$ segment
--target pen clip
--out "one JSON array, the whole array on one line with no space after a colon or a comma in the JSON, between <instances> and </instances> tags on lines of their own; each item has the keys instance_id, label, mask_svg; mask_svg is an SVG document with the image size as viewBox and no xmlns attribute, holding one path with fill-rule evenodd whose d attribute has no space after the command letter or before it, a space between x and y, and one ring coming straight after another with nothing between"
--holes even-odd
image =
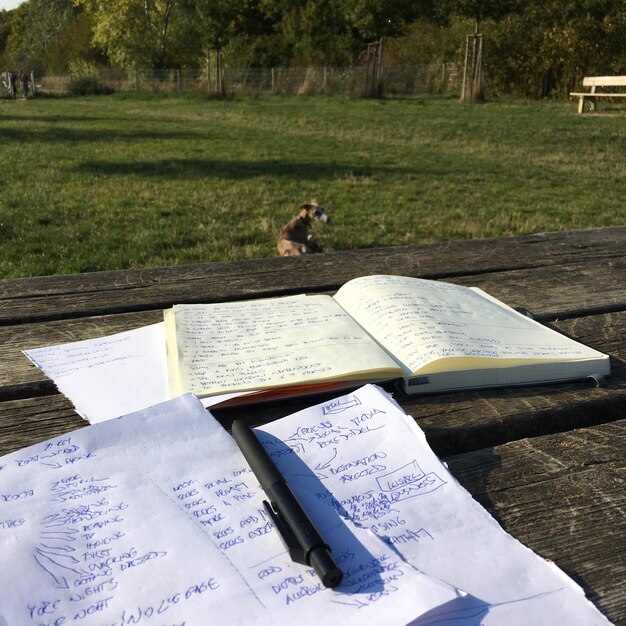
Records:
<instances>
[{"instance_id":1,"label":"pen clip","mask_svg":"<svg viewBox=\"0 0 626 626\"><path fill-rule=\"evenodd\" d=\"M306 555L304 550L298 541L290 526L283 518L279 509L274 503L270 503L264 500L263 502L264 506L276 528L280 537L290 556L293 561L303 565L309 565L306 560Z\"/></svg>"}]
</instances>

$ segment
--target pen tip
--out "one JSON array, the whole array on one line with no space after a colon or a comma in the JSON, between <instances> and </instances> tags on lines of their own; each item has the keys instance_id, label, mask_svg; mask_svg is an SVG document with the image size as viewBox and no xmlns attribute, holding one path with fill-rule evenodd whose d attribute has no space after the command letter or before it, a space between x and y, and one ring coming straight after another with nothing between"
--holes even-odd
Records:
<instances>
[{"instance_id":1,"label":"pen tip","mask_svg":"<svg viewBox=\"0 0 626 626\"><path fill-rule=\"evenodd\" d=\"M328 588L333 588L340 584L343 578L343 573L340 569L336 568L332 570L325 573L321 580L324 586Z\"/></svg>"},{"instance_id":2,"label":"pen tip","mask_svg":"<svg viewBox=\"0 0 626 626\"><path fill-rule=\"evenodd\" d=\"M339 585L343 577L343 573L335 563L329 551L326 547L319 547L311 551L309 556L310 560L310 564L316 571L322 583L326 587L331 588Z\"/></svg>"}]
</instances>

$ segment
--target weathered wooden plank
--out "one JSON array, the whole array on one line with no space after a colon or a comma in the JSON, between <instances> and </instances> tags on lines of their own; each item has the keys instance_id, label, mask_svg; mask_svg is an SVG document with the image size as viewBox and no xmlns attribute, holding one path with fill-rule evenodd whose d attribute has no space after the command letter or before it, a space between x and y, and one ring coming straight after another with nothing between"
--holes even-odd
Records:
<instances>
[{"instance_id":1,"label":"weathered wooden plank","mask_svg":"<svg viewBox=\"0 0 626 626\"><path fill-rule=\"evenodd\" d=\"M220 301L291 293L329 291L364 273L394 273L433 278L475 277L497 272L562 266L560 274L563 280L570 280L589 271L599 283L598 290L606 287L610 292L616 288L612 276L623 270L626 253L626 227L532 235L518 238L447 242L443 244L349 251L299 257L182 266L169 268L90 273L77 275L0 280L0 324L163 308L177 302ZM611 298L622 304L626 298L617 291ZM593 307L599 304L591 299L587 306Z\"/></svg>"},{"instance_id":2,"label":"weathered wooden plank","mask_svg":"<svg viewBox=\"0 0 626 626\"><path fill-rule=\"evenodd\" d=\"M413 416L424 431L431 446L440 456L475 450L523 438L549 434L613 421L624 417L626 402L626 369L622 363L617 362L610 383L601 388L593 388L581 382L576 383L450 393L418 398L409 398L396 394L395 398L407 413ZM236 419L245 419L251 424L256 425L282 417L328 397L313 399L301 398L268 405L257 405L241 409L213 409L215 415L227 428Z\"/></svg>"},{"instance_id":3,"label":"weathered wooden plank","mask_svg":"<svg viewBox=\"0 0 626 626\"><path fill-rule=\"evenodd\" d=\"M423 261L434 268L452 257L458 275L447 279L463 284L480 286L511 305L523 305L539 314L540 319L574 316L581 317L557 324L564 332L613 356L614 375L609 385L601 389L589 389L580 384L460 393L414 399L403 399L402 403L421 423L440 454L480 448L516 438L618 419L624 402L624 330L625 290L624 274L626 227L570 233L556 233L506 240L504 250L500 241L452 242L449 247L438 246L410 248L419 256L414 268L421 269L421 254L436 251ZM104 335L158 321L162 312L149 297L159 297L159 281L147 282L148 291L143 294L146 311L0 326L0 343L4 348L0 357L0 399L36 397L54 392L54 386L20 354L22 349ZM25 279L21 281L0 281L4 284L31 285L16 298L0 300L0 314L27 302L35 309L43 308L42 318L49 316L48 305L60 315L74 315L70 309L78 307L85 295L99 299L92 274L74 277L50 277L51 283L66 290L48 294L32 292L32 286L48 279ZM349 269L336 264L342 254L309 257L295 264L307 269L300 277L313 282L300 283L300 290L321 289L326 279L342 272L389 271L399 259L398 249L379 250L345 253L352 259ZM209 291L224 299L244 298L248 277L238 277L235 283L224 282L226 274L242 264L212 264L191 267L192 272L199 269L201 275L185 284L186 292L200 293L208 275ZM250 418L259 422L281 416L311 403L310 398L271 406L251 407L245 411ZM294 290L293 283L271 270L265 277L264 270L282 265L289 259L271 259L253 273L252 284L273 286L279 276L284 294ZM523 246L532 261L530 267L473 274L472 255L481 261L483 269L499 260L518 264ZM128 284L132 290L142 282L134 277L123 283L126 272L111 272L109 286L121 286L119 292L112 291L103 297L107 302L120 298ZM172 268L154 274L173 287L180 268ZM586 311L617 311L604 315L585 315ZM29 317L10 320L10 313L3 323L24 322ZM560 262L548 269L550 253ZM217 412L227 423L233 413ZM69 299L73 304L63 310L63 299ZM405 257L403 266L410 266L411 258ZM530 248L541 250L537 254L528 254ZM365 263L365 259L373 260L375 268ZM230 268L221 276L219 267ZM80 315L87 315L87 309L80 309ZM470 259L468 267L461 262ZM580 255L588 260L582 264Z\"/></svg>"},{"instance_id":4,"label":"weathered wooden plank","mask_svg":"<svg viewBox=\"0 0 626 626\"><path fill-rule=\"evenodd\" d=\"M611 376L602 387L596 388L591 383L575 382L564 384L486 390L439 395L415 400L407 399L400 401L405 410L416 418L421 427L426 431L430 443L442 456L460 450L473 450L525 437L558 432L607 422L623 418L626 410L626 312L555 322L556 329L611 356Z\"/></svg>"},{"instance_id":5,"label":"weathered wooden plank","mask_svg":"<svg viewBox=\"0 0 626 626\"><path fill-rule=\"evenodd\" d=\"M551 267L548 272L545 267L451 277L445 277L448 282L479 287L512 306L524 306L543 318L573 317L580 314L626 309L626 256L621 259L576 265L564 265ZM132 312L143 310L159 310L177 303L218 302L246 299L250 296L242 282L207 281L190 289L188 285L173 285L141 295L141 300L126 300L127 292L97 291L86 293L40 296L33 296L25 300L0 303L0 325ZM282 274L282 288L269 290L260 295L271 297L305 292L309 293L334 292L333 288L322 289L321 285L295 281L301 278L290 272L288 282ZM342 260L343 271L350 270L355 277L379 271L393 273L386 268L374 271L357 256L350 261ZM244 281L250 284L263 283L263 277L257 274L249 274ZM155 299L149 301L149 295Z\"/></svg>"},{"instance_id":6,"label":"weathered wooden plank","mask_svg":"<svg viewBox=\"0 0 626 626\"><path fill-rule=\"evenodd\" d=\"M612 355L612 376L604 387L596 388L581 382L564 384L461 392L415 398L395 396L407 412L415 417L436 452L445 455L483 448L526 437L558 432L580 427L599 424L623 418L626 406L626 312L559 322L554 326ZM47 398L37 398L37 384L46 378L22 356L12 385L26 379L21 394L10 395L10 383L0 389L6 399L24 397L24 401L0 402L0 439L16 436L11 431L20 423L19 414L28 422L38 415ZM287 400L277 403L234 409L214 410L216 417L228 427L234 418L244 418L255 424L272 421L330 396ZM48 399L63 420L72 420L73 411L70 402L55 394ZM5 423L6 411L14 416L15 422ZM3 373L5 380L11 375L10 368L4 368ZM51 384L48 393L54 390Z\"/></svg>"},{"instance_id":7,"label":"weathered wooden plank","mask_svg":"<svg viewBox=\"0 0 626 626\"><path fill-rule=\"evenodd\" d=\"M626 86L626 76L589 76L583 78L583 86Z\"/></svg>"},{"instance_id":8,"label":"weathered wooden plank","mask_svg":"<svg viewBox=\"0 0 626 626\"><path fill-rule=\"evenodd\" d=\"M555 328L611 355L612 375L603 387L597 388L583 382L511 388L489 389L410 398L396 394L396 398L407 413L411 414L425 432L430 443L438 454L445 455L497 445L509 441L603 423L623 418L626 410L626 313L622 312L554 323ZM312 400L304 398L266 406L262 405L247 407L245 416L253 425L281 417L311 404ZM227 409L215 409L214 414L227 426L236 418L241 417L241 410Z\"/></svg>"},{"instance_id":9,"label":"weathered wooden plank","mask_svg":"<svg viewBox=\"0 0 626 626\"><path fill-rule=\"evenodd\" d=\"M453 278L450 282L479 287L509 305L525 307L534 313L537 319L544 321L583 316L589 314L626 310L626 257L617 260L593 263L561 265L550 268L537 268L486 274L471 277Z\"/></svg>"},{"instance_id":10,"label":"weathered wooden plank","mask_svg":"<svg viewBox=\"0 0 626 626\"><path fill-rule=\"evenodd\" d=\"M626 98L626 93L621 93L597 92L590 93L592 92L571 92L569 96L584 96L591 100L598 98ZM606 85L609 86L614 86L612 85Z\"/></svg>"},{"instance_id":11,"label":"weathered wooden plank","mask_svg":"<svg viewBox=\"0 0 626 626\"><path fill-rule=\"evenodd\" d=\"M520 439L605 423L622 418L626 404L626 371L622 365L619 388L592 389L580 384L547 386L483 391L472 393L457 393L412 400L395 396L403 408L416 419L436 453L442 456L461 453ZM74 411L70 401L60 394L29 398L0 402L0 455L86 424ZM233 419L243 419L255 425L272 421L333 396L326 395L288 400L282 402L235 409L214 409L213 413L224 426L230 429ZM49 419L41 421L41 414L47 415Z\"/></svg>"},{"instance_id":12,"label":"weathered wooden plank","mask_svg":"<svg viewBox=\"0 0 626 626\"><path fill-rule=\"evenodd\" d=\"M626 419L610 424L525 440L445 458L451 471L476 499L499 520L504 529L543 557L554 561L584 588L589 598L616 624L626 624L626 596L622 587L626 576L626 494L625 485Z\"/></svg>"},{"instance_id":13,"label":"weathered wooden plank","mask_svg":"<svg viewBox=\"0 0 626 626\"><path fill-rule=\"evenodd\" d=\"M512 306L524 306L534 312L540 320L568 317L575 315L585 315L581 319L594 318L584 314L595 310L626 309L626 281L622 279L626 274L617 263L614 269L599 272L598 268L588 267L573 269L566 267L553 268L549 274L542 268L537 268L454 278L453 281L462 284L478 286ZM52 345L102 336L156 322L162 320L162 311L158 309L141 312L75 318L0 326L0 345L4 346L0 354L0 397L7 397L6 387L14 385L27 386L35 382L43 382L45 378L30 366L21 353L23 349ZM586 337L578 336L576 332L570 333L573 337L602 351L612 353L612 348L602 347L594 344L596 328L592 326L593 332L587 333ZM27 393L27 389L14 388L11 392L13 397ZM620 316L606 319L608 323L620 320ZM596 278L596 269L602 278ZM603 330L599 336L607 337ZM232 293L229 286L224 289ZM571 328L583 328L579 325Z\"/></svg>"},{"instance_id":14,"label":"weathered wooden plank","mask_svg":"<svg viewBox=\"0 0 626 626\"><path fill-rule=\"evenodd\" d=\"M88 425L89 424L73 411L69 402L64 396L59 394L51 396L0 403L0 456L8 453Z\"/></svg>"}]
</instances>

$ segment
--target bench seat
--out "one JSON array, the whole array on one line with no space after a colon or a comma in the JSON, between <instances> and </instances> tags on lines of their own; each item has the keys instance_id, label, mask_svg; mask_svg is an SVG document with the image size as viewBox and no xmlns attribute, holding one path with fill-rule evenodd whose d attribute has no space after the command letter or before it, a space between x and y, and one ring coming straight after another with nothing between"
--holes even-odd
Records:
<instances>
[{"instance_id":1,"label":"bench seat","mask_svg":"<svg viewBox=\"0 0 626 626\"><path fill-rule=\"evenodd\" d=\"M584 112L584 104L586 100L590 102L590 110L596 110L596 98L626 98L626 93L604 92L597 92L596 87L619 87L626 86L626 76L595 76L593 77L585 77L583 80L583 86L590 87L590 91L586 92L570 92L570 96L579 98L578 113L581 114Z\"/></svg>"}]
</instances>

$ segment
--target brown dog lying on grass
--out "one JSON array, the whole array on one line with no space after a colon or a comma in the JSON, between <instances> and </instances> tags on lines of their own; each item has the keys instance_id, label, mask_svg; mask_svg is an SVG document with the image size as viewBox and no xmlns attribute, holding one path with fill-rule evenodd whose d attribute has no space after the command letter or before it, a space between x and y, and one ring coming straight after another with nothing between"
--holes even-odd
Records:
<instances>
[{"instance_id":1,"label":"brown dog lying on grass","mask_svg":"<svg viewBox=\"0 0 626 626\"><path fill-rule=\"evenodd\" d=\"M298 214L293 218L281 229L277 246L279 252L281 256L294 256L322 251L321 247L314 242L312 235L309 234L309 228L314 221L318 221L326 223L329 219L324 210L314 199L308 203L301 205Z\"/></svg>"}]
</instances>

